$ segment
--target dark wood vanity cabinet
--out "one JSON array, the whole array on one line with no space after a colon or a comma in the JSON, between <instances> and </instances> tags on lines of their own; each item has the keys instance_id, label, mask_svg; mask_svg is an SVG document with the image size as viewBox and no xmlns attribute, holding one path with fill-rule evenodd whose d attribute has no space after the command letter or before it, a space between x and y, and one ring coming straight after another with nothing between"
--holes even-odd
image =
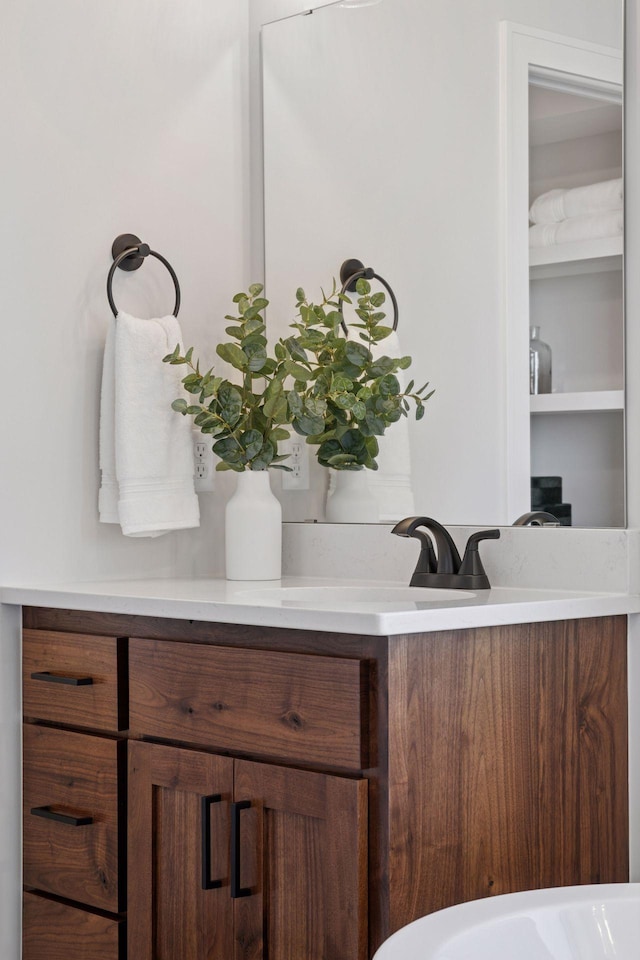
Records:
<instances>
[{"instance_id":1,"label":"dark wood vanity cabinet","mask_svg":"<svg viewBox=\"0 0 640 960\"><path fill-rule=\"evenodd\" d=\"M628 879L626 617L507 626L399 637L368 637L41 609L24 610L25 813L24 960L367 960L390 933L423 914L461 901L529 888Z\"/></svg>"}]
</instances>

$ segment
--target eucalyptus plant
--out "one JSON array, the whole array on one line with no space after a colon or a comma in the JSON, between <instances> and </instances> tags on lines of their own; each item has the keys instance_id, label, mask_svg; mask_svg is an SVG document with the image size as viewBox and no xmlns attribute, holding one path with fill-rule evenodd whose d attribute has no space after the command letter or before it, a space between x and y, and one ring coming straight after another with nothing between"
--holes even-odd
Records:
<instances>
[{"instance_id":1,"label":"eucalyptus plant","mask_svg":"<svg viewBox=\"0 0 640 960\"><path fill-rule=\"evenodd\" d=\"M291 423L295 432L307 437L307 443L317 446L317 459L321 465L340 470L377 469L378 440L392 424L408 414L413 403L417 421L424 416L426 402L433 394L428 383L416 390L414 380L402 388L396 373L411 366L411 357L392 358L372 349L392 333L392 328L384 324L386 314L380 310L387 297L381 292L372 294L369 282L360 278L355 286L358 296L356 312L359 321L351 325L359 331L358 339L350 339L342 334L340 302L352 303L346 295L338 292L334 281L332 292L318 304L310 303L302 287L296 291L298 318L291 326L298 332L279 342L275 348L276 356L295 379L294 387L286 393Z\"/></svg>"},{"instance_id":2,"label":"eucalyptus plant","mask_svg":"<svg viewBox=\"0 0 640 960\"><path fill-rule=\"evenodd\" d=\"M182 380L185 391L194 398L190 402L183 398L175 399L171 408L184 415L193 417L194 423L203 434L211 436L213 452L220 458L215 469L241 472L247 470L261 471L269 468L290 469L282 463L288 456L278 454L278 444L291 435L285 426L290 420L289 407L284 385L291 359L268 357L263 312L269 302L261 296L263 289L261 284L251 284L248 293L237 293L233 299L239 315L225 317L232 325L225 328L230 341L218 344L216 351L220 358L237 372L233 380L214 374L214 367L201 374L199 361L193 362L193 346L182 355L179 345L162 361L174 365L186 365L190 371Z\"/></svg>"}]
</instances>

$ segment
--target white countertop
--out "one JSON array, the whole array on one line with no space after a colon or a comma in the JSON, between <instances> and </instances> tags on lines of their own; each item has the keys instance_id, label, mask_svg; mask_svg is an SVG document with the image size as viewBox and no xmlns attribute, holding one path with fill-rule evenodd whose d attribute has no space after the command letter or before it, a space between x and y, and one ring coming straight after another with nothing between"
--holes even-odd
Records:
<instances>
[{"instance_id":1,"label":"white countertop","mask_svg":"<svg viewBox=\"0 0 640 960\"><path fill-rule=\"evenodd\" d=\"M406 583L391 583L387 581L286 577L282 581L240 582L206 579L169 579L54 583L31 586L0 586L0 602L7 604L227 623L372 635L392 635L468 628L504 624L534 622L635 613L640 612L640 595L497 587L470 595L460 591L460 599L424 603L406 600ZM343 589L350 586L379 591L380 599L357 602L339 595ZM291 599L291 589L329 587L329 592L315 599ZM403 588L403 602L390 601L389 588Z\"/></svg>"}]
</instances>

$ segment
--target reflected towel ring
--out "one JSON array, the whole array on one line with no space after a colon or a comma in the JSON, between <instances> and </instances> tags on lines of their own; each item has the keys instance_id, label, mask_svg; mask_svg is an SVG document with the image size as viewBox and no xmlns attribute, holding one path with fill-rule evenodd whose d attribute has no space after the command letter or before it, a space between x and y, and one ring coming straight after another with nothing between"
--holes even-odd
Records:
<instances>
[{"instance_id":1,"label":"reflected towel ring","mask_svg":"<svg viewBox=\"0 0 640 960\"><path fill-rule=\"evenodd\" d=\"M112 255L114 259L107 278L107 296L110 307L115 317L117 317L118 311L112 295L112 285L113 277L117 268L129 271L137 270L142 264L147 256L152 256L164 264L171 276L175 290L175 304L173 312L173 316L177 317L179 311L181 299L180 287L176 273L168 261L160 254L150 249L148 244L141 242L139 238L132 234L122 234L117 237L112 246Z\"/></svg>"},{"instance_id":2,"label":"reflected towel ring","mask_svg":"<svg viewBox=\"0 0 640 960\"><path fill-rule=\"evenodd\" d=\"M344 295L347 291L355 291L357 280L363 278L367 280L376 279L384 286L388 293L392 302L394 311L393 331L397 331L399 316L399 311L396 297L390 285L370 267L365 268L363 263L356 259L350 259L343 262L340 271L340 279L342 286L340 293ZM348 328L343 316L343 301L339 300L338 310L342 318L341 323L344 333L348 336Z\"/></svg>"}]
</instances>

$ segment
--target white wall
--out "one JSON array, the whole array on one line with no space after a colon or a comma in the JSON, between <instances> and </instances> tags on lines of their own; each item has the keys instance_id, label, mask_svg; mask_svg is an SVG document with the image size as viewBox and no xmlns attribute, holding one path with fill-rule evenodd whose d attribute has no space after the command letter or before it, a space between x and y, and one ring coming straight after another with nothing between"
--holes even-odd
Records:
<instances>
[{"instance_id":1,"label":"white wall","mask_svg":"<svg viewBox=\"0 0 640 960\"><path fill-rule=\"evenodd\" d=\"M34 0L4 0L0 41L0 106L4 129L0 165L3 200L0 224L0 285L4 318L4 342L0 357L1 446L0 501L0 578L5 582L55 576L129 576L193 571L192 554L206 538L209 569L216 565L216 543L210 529L152 540L130 540L97 521L97 430L101 353L109 311L104 288L112 240L120 232L135 232L170 260L179 275L183 292L182 322L185 339L199 346L221 334L232 295L247 281L249 218L248 183L248 9L236 0L196 1L180 6L168 0L95 4L72 0L43 4ZM155 260L134 274L119 274L113 287L117 304L142 313L170 312L174 301L170 278Z\"/></svg>"}]
</instances>

